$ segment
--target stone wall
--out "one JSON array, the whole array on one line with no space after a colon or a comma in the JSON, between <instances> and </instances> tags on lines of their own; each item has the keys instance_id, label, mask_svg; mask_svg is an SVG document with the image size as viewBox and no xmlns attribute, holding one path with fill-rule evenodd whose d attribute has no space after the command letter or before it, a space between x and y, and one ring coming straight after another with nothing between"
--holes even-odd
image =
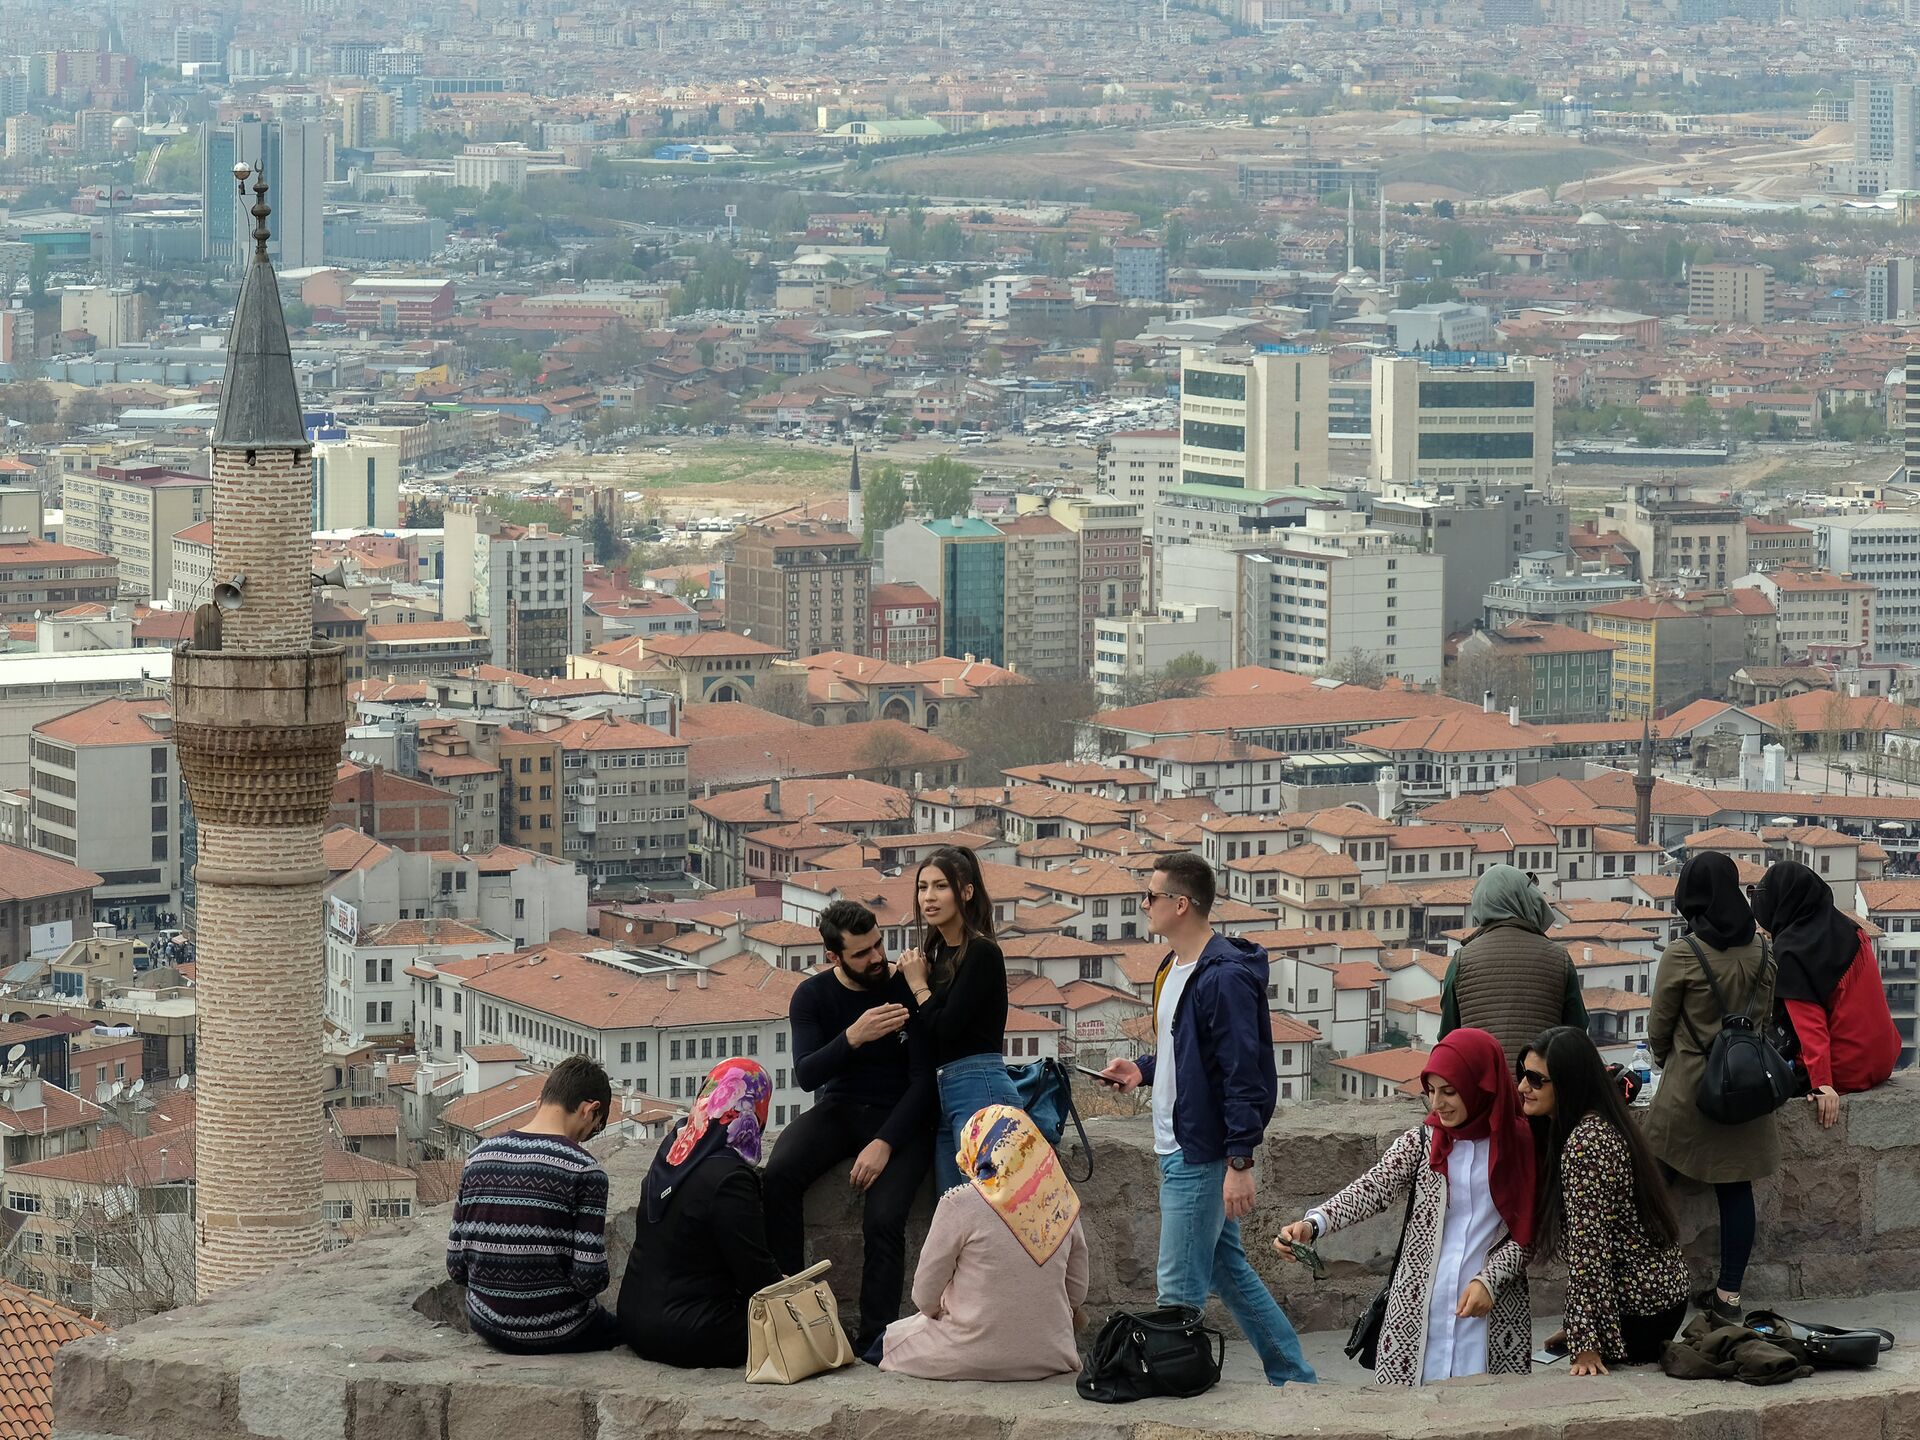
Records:
<instances>
[{"instance_id":1,"label":"stone wall","mask_svg":"<svg viewBox=\"0 0 1920 1440\"><path fill-rule=\"evenodd\" d=\"M1104 1409L1079 1403L1068 1384L939 1387L875 1374L864 1367L789 1390L745 1386L729 1373L666 1371L624 1355L507 1361L457 1331L457 1297L443 1280L444 1209L397 1230L279 1272L264 1284L61 1351L55 1381L56 1434L63 1440L524 1440L638 1440L642 1437L986 1436L996 1440L1167 1440L1204 1434L1314 1436L1320 1440L1497 1435L1529 1440L1671 1440L1708 1433L1720 1440L1786 1440L1832 1434L1920 1435L1920 1350L1901 1349L1870 1377L1819 1377L1780 1391L1666 1381L1643 1373L1585 1382L1554 1372L1528 1380L1472 1381L1401 1396L1353 1385L1276 1397L1242 1379L1199 1401ZM1747 1292L1759 1304L1920 1288L1920 1084L1905 1080L1847 1103L1841 1127L1822 1132L1802 1105L1786 1114L1783 1174L1761 1188L1761 1239ZM1254 1261L1303 1328L1343 1327L1377 1286L1394 1242L1397 1210L1324 1242L1333 1273L1321 1284L1273 1258L1267 1242L1277 1227L1361 1171L1416 1114L1409 1105L1292 1107L1277 1119L1261 1157L1262 1201L1247 1230ZM1143 1121L1094 1121L1099 1169L1082 1191L1092 1256L1091 1314L1151 1300L1158 1225L1155 1172ZM830 1177L816 1189L811 1217L843 1298L857 1291L857 1213L842 1180ZM607 1156L622 1247L650 1147L625 1144ZM1683 1206L1690 1251L1703 1278L1716 1236L1711 1194L1687 1192ZM1550 1317L1558 1296L1548 1278L1536 1285L1535 1315ZM1887 1317L1898 1328L1920 1322L1906 1305Z\"/></svg>"}]
</instances>

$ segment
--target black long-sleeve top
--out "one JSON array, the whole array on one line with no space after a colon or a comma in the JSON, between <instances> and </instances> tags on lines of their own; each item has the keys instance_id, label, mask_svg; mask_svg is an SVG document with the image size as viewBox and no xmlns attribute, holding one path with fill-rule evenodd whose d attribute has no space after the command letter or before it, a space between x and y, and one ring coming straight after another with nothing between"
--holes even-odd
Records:
<instances>
[{"instance_id":1,"label":"black long-sleeve top","mask_svg":"<svg viewBox=\"0 0 1920 1440\"><path fill-rule=\"evenodd\" d=\"M876 1136L896 1150L931 1125L934 1092L933 1053L926 1024L912 1019L902 1031L858 1047L848 1043L846 1032L863 1014L885 1004L902 1004L912 1010L912 996L897 975L880 991L850 990L832 970L808 978L796 989L789 1006L796 1083L819 1098L890 1109Z\"/></svg>"},{"instance_id":2,"label":"black long-sleeve top","mask_svg":"<svg viewBox=\"0 0 1920 1440\"><path fill-rule=\"evenodd\" d=\"M918 1017L926 1026L932 1040L933 1062L936 1068L978 1054L1002 1055L1008 1007L1006 970L1001 948L991 939L976 937L970 941L948 984L933 989L927 1001L916 1009Z\"/></svg>"}]
</instances>

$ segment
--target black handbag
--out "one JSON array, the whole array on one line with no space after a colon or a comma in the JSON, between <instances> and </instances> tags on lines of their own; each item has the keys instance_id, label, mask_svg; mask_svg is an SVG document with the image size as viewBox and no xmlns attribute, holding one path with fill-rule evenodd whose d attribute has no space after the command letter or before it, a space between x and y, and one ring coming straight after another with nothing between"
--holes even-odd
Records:
<instances>
[{"instance_id":1,"label":"black handbag","mask_svg":"<svg viewBox=\"0 0 1920 1440\"><path fill-rule=\"evenodd\" d=\"M1345 1354L1370 1371L1377 1366L1379 1340L1383 1329L1390 1294L1404 1248L1406 1236L1417 1197L1418 1171L1410 1185L1408 1201L1392 1265L1380 1290L1355 1323L1345 1345Z\"/></svg>"},{"instance_id":2,"label":"black handbag","mask_svg":"<svg viewBox=\"0 0 1920 1440\"><path fill-rule=\"evenodd\" d=\"M1696 1096L1696 1105L1706 1118L1727 1125L1742 1125L1778 1111L1793 1096L1794 1072L1750 1007L1739 1013L1730 1008L1699 942L1690 935L1685 940L1698 959L1723 1022L1710 1043L1705 1043L1684 1008L1680 1015L1696 1045L1705 1054L1705 1067ZM1772 963L1770 951L1763 939L1763 974Z\"/></svg>"},{"instance_id":3,"label":"black handbag","mask_svg":"<svg viewBox=\"0 0 1920 1440\"><path fill-rule=\"evenodd\" d=\"M1156 1397L1189 1398L1203 1394L1219 1381L1224 1357L1224 1335L1202 1323L1201 1311L1191 1306L1172 1306L1144 1312L1116 1311L1108 1317L1085 1360L1076 1388L1082 1398L1099 1403L1126 1403Z\"/></svg>"},{"instance_id":4,"label":"black handbag","mask_svg":"<svg viewBox=\"0 0 1920 1440\"><path fill-rule=\"evenodd\" d=\"M1755 1311L1746 1315L1744 1323L1747 1328L1771 1340L1794 1342L1804 1349L1808 1362L1818 1369L1862 1369L1875 1367L1881 1354L1894 1349L1895 1339L1891 1332L1873 1327L1848 1328L1794 1321L1771 1311Z\"/></svg>"}]
</instances>

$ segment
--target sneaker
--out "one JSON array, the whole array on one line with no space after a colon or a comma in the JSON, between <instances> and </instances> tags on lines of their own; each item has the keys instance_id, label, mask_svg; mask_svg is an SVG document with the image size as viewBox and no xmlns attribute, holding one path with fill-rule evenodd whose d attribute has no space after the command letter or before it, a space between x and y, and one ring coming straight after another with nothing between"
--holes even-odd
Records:
<instances>
[{"instance_id":1,"label":"sneaker","mask_svg":"<svg viewBox=\"0 0 1920 1440\"><path fill-rule=\"evenodd\" d=\"M1710 1286L1691 1297L1695 1307L1708 1317L1715 1328L1742 1324L1741 1311L1738 1303L1730 1303L1720 1297L1717 1287Z\"/></svg>"}]
</instances>

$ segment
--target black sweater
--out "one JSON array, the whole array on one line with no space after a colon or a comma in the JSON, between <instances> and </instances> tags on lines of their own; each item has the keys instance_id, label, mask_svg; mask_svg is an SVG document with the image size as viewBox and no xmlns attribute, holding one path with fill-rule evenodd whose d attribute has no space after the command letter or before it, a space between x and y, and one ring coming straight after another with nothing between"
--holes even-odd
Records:
<instances>
[{"instance_id":1,"label":"black sweater","mask_svg":"<svg viewBox=\"0 0 1920 1440\"><path fill-rule=\"evenodd\" d=\"M930 1034L936 1068L978 1054L1002 1055L1008 1007L1006 969L1000 947L993 940L977 936L971 941L947 985L934 988L928 1000L918 1008L918 1016Z\"/></svg>"},{"instance_id":2,"label":"black sweater","mask_svg":"<svg viewBox=\"0 0 1920 1440\"><path fill-rule=\"evenodd\" d=\"M681 1367L743 1367L746 1362L748 1303L752 1294L783 1276L767 1245L759 1172L724 1147L681 1178L659 1225L648 1224L643 1201L618 1301L618 1318L628 1344L643 1358Z\"/></svg>"},{"instance_id":3,"label":"black sweater","mask_svg":"<svg viewBox=\"0 0 1920 1440\"><path fill-rule=\"evenodd\" d=\"M849 1045L845 1031L866 1012L885 1004L912 1006L911 995L897 976L879 991L849 990L832 970L808 978L797 988L789 1005L796 1084L820 1098L890 1110L877 1135L896 1150L931 1126L934 1088L932 1050L925 1025L912 1020L903 1031L857 1047Z\"/></svg>"}]
</instances>

